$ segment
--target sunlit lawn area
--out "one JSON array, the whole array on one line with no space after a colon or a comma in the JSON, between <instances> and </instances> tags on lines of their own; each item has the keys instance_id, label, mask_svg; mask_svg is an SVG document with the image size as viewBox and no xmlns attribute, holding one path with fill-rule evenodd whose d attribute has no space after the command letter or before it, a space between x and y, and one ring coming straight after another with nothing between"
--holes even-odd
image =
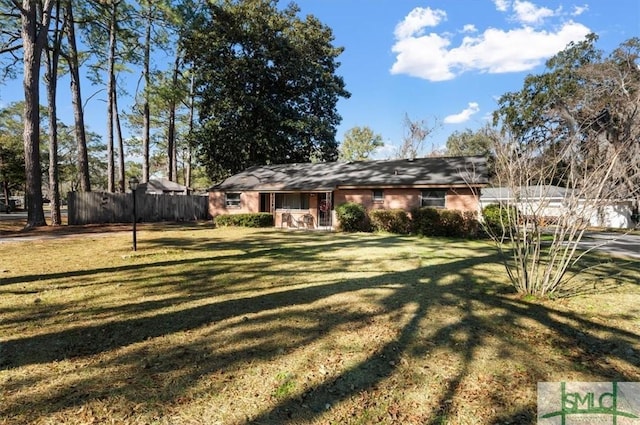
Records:
<instances>
[{"instance_id":1,"label":"sunlit lawn area","mask_svg":"<svg viewBox=\"0 0 640 425\"><path fill-rule=\"evenodd\" d=\"M131 233L89 234L76 238L0 244L0 424L487 424L536 422L536 384L540 381L640 381L640 262L591 256L589 269L578 277L586 292L576 297L552 301L523 298L511 293L499 257L488 242L376 235L212 228L209 224L143 228L138 234L138 252L131 252Z\"/></svg>"}]
</instances>

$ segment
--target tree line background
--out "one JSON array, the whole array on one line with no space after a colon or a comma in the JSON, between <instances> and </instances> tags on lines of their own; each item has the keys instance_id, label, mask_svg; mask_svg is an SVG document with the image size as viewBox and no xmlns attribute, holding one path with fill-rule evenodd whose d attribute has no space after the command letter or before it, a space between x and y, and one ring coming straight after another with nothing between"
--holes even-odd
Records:
<instances>
[{"instance_id":1,"label":"tree line background","mask_svg":"<svg viewBox=\"0 0 640 425\"><path fill-rule=\"evenodd\" d=\"M0 0L0 85L22 79L25 98L0 110L0 180L5 200L15 191L24 191L28 216L27 227L46 225L43 207L43 186L51 203L51 224L60 224L60 203L67 190L125 192L128 176L137 175L143 183L156 173L191 187L206 188L210 183L255 164L337 159L336 128L341 119L335 107L339 98L349 96L342 78L336 74L341 47L334 46L332 30L312 16L301 17L299 8L293 4L283 8L274 0L221 1L169 0ZM85 124L85 103L98 95L106 104L104 135L91 132ZM70 93L74 122L61 122L58 112L59 93ZM133 106L124 109L125 98L134 97ZM59 81L69 81L69 86L59 87Z\"/></svg>"}]
</instances>

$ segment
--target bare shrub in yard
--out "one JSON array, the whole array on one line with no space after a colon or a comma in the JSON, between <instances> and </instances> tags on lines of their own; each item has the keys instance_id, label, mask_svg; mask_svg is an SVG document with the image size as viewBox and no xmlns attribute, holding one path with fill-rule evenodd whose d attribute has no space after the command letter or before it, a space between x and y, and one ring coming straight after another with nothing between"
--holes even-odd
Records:
<instances>
[{"instance_id":1,"label":"bare shrub in yard","mask_svg":"<svg viewBox=\"0 0 640 425\"><path fill-rule=\"evenodd\" d=\"M540 296L557 295L571 291L569 270L578 263L584 254L578 250L578 245L592 218L613 201L640 197L639 151L640 71L636 64L640 51L640 40L634 39L624 43L605 60L601 60L601 53L594 49L595 36L589 36L584 42L573 44L547 62L547 74L527 77L523 91L503 95L494 122L503 124L503 131L493 134L497 185L508 192L507 199L498 206L497 216L508 226L494 226L485 220L485 228L505 256L505 266L512 283L519 292ZM562 201L556 212L556 223L551 227L544 226L551 199L560 196Z\"/></svg>"}]
</instances>

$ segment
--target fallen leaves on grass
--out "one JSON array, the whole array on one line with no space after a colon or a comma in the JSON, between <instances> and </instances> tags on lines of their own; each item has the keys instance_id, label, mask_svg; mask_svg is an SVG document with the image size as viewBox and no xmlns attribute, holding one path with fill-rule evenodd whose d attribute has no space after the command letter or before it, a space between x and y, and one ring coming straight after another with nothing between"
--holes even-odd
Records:
<instances>
[{"instance_id":1,"label":"fallen leaves on grass","mask_svg":"<svg viewBox=\"0 0 640 425\"><path fill-rule=\"evenodd\" d=\"M0 285L0 424L285 424L314 424L535 423L535 389L538 381L581 380L640 380L637 311L640 294L637 263L626 263L628 281L618 283L618 293L590 295L561 301L527 300L510 294L499 258L480 241L454 241L443 247L443 241L384 235L353 235L279 232L272 230L171 228L142 233L140 251L131 256L129 235L112 235L94 244L82 239L20 244L36 261L15 258L12 251L0 245L0 260L5 268Z\"/></svg>"}]
</instances>

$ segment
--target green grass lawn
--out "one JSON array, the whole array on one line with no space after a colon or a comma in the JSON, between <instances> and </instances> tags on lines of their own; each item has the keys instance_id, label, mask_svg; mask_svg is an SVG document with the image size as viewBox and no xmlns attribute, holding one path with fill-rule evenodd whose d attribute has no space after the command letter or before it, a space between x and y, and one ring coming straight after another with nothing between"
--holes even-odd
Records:
<instances>
[{"instance_id":1,"label":"green grass lawn","mask_svg":"<svg viewBox=\"0 0 640 425\"><path fill-rule=\"evenodd\" d=\"M0 244L0 424L462 424L535 423L537 381L640 381L640 262L591 256L588 271L577 277L585 290L577 297L553 301L524 299L511 292L499 257L488 242L401 236L213 228L202 224L164 227L144 225L138 235L138 252L131 252L131 233L87 234L77 238Z\"/></svg>"}]
</instances>

